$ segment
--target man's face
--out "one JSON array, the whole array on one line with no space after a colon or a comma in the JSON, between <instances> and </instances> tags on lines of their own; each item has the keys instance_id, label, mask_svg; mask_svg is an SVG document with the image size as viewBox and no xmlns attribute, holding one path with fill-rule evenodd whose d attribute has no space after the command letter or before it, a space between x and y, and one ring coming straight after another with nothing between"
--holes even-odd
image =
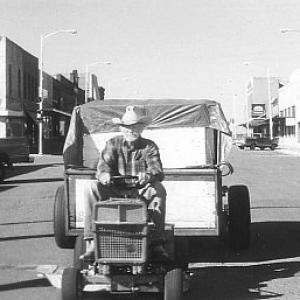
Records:
<instances>
[{"instance_id":1,"label":"man's face","mask_svg":"<svg viewBox=\"0 0 300 300\"><path fill-rule=\"evenodd\" d=\"M124 126L120 126L120 129L126 141L130 142L134 142L136 140L140 137L142 132L144 128L144 124L133 124L135 125Z\"/></svg>"}]
</instances>

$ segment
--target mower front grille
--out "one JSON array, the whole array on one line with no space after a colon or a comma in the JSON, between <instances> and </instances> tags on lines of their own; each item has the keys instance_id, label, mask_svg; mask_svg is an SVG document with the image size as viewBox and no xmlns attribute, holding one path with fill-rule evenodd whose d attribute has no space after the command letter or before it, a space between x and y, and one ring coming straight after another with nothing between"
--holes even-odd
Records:
<instances>
[{"instance_id":1,"label":"mower front grille","mask_svg":"<svg viewBox=\"0 0 300 300\"><path fill-rule=\"evenodd\" d=\"M146 261L147 238L147 225L143 224L96 224L96 228L97 261L105 263L142 263Z\"/></svg>"}]
</instances>

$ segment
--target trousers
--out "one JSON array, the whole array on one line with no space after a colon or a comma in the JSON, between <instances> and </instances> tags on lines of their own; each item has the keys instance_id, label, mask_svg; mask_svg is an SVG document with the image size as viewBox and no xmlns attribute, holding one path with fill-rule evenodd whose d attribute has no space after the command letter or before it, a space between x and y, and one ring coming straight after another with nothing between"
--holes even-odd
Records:
<instances>
[{"instance_id":1,"label":"trousers","mask_svg":"<svg viewBox=\"0 0 300 300\"><path fill-rule=\"evenodd\" d=\"M134 198L141 197L146 201L149 215L155 226L158 237L164 228L165 218L165 213L166 191L162 183L158 181L153 183L149 183L144 187L140 189L120 189L116 187L112 186L105 186L98 182L94 182L90 185L85 188L84 193L84 239L86 240L93 239L92 224L92 216L94 204L99 201L103 201L107 200L111 197L123 198L125 196Z\"/></svg>"}]
</instances>

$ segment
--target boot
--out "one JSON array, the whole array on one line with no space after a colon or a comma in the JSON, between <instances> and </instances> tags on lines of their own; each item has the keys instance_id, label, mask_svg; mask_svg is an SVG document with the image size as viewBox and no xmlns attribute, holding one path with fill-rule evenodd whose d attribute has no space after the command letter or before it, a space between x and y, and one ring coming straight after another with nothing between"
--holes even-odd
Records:
<instances>
[{"instance_id":1,"label":"boot","mask_svg":"<svg viewBox=\"0 0 300 300\"><path fill-rule=\"evenodd\" d=\"M95 245L94 240L86 240L86 252L80 256L80 259L83 260L93 260L95 257Z\"/></svg>"},{"instance_id":2,"label":"boot","mask_svg":"<svg viewBox=\"0 0 300 300\"><path fill-rule=\"evenodd\" d=\"M170 258L164 246L160 244L156 244L158 245L153 246L152 250L153 252L153 257L155 261L165 262L169 262L170 260Z\"/></svg>"}]
</instances>

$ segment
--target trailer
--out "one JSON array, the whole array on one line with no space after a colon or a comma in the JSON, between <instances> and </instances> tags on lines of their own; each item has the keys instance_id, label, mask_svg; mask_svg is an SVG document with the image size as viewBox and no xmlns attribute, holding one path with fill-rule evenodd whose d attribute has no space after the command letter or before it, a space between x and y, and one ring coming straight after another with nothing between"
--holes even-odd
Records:
<instances>
[{"instance_id":1,"label":"trailer","mask_svg":"<svg viewBox=\"0 0 300 300\"><path fill-rule=\"evenodd\" d=\"M233 173L233 167L225 160L231 145L231 133L226 119L218 102L209 100L123 100L95 101L74 108L64 148L64 184L57 189L54 206L54 234L57 245L62 248L74 248L74 267L65 271L63 277L63 300L80 299L89 288L94 285L104 292L113 293L156 293L166 300L181 299L185 280L188 276L189 250L189 239L212 237L225 239L230 247L239 250L248 248L250 241L250 197L248 188L243 185L223 186L222 177ZM165 227L165 239L171 261L157 263L151 255L150 243L151 239L151 226L144 219L138 220L134 214L124 220L115 218L134 208L137 215L145 215L145 208L135 199L119 203L101 203L95 209L99 210L99 214L94 218L95 228L95 239L103 241L98 245L104 248L98 250L95 261L91 265L82 264L78 259L80 254L84 252L83 233L84 210L83 205L85 188L96 183L95 175L98 158L107 140L119 133L119 128L112 123L112 118L121 118L127 105L138 105L148 113L152 123L143 131L143 137L153 140L159 147L165 175L163 183L167 192ZM107 224L99 216L102 210L109 212L110 223L119 228L102 230ZM123 236L120 245L114 239L115 230ZM128 258L136 252L131 260L124 259L124 250ZM112 243L116 247L106 252L104 247L111 247ZM132 238L133 231L139 234L137 240ZM110 257L101 257L103 251ZM107 239L102 237L108 234ZM110 241L107 245L104 241Z\"/></svg>"}]
</instances>

